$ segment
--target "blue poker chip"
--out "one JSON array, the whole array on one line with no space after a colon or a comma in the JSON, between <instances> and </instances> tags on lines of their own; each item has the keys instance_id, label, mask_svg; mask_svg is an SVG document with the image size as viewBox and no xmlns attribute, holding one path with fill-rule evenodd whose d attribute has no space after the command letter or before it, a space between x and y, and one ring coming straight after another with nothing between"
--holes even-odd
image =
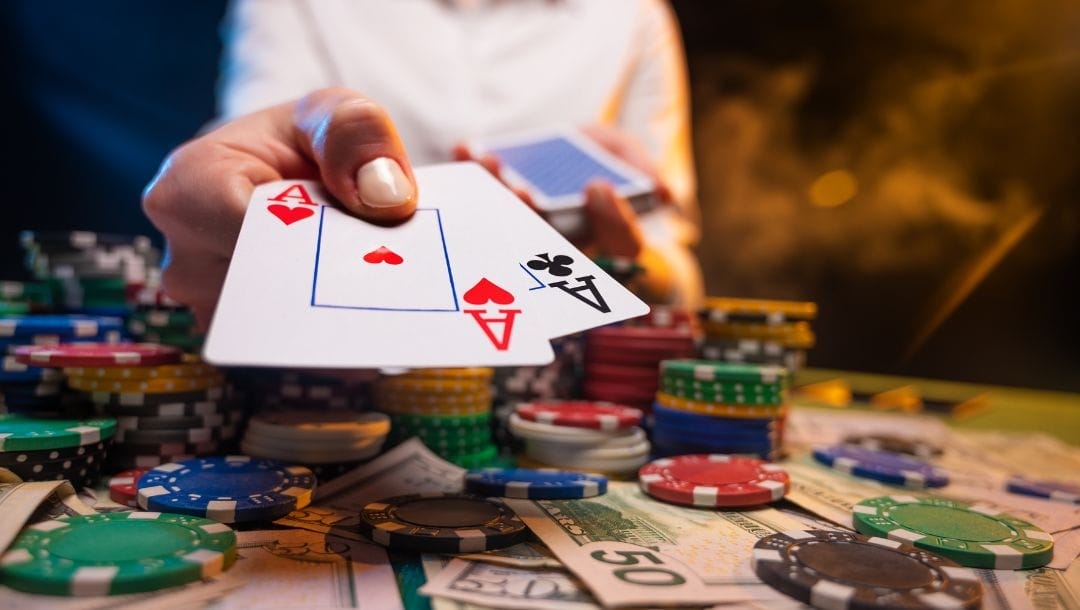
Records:
<instances>
[{"instance_id":1,"label":"blue poker chip","mask_svg":"<svg viewBox=\"0 0 1080 610\"><path fill-rule=\"evenodd\" d=\"M0 338L16 338L40 334L57 335L70 339L96 338L110 331L121 333L124 327L123 320L118 317L48 314L50 315L0 316Z\"/></svg>"},{"instance_id":2,"label":"blue poker chip","mask_svg":"<svg viewBox=\"0 0 1080 610\"><path fill-rule=\"evenodd\" d=\"M895 485L899 485L911 489L920 489L946 486L950 481L947 473L920 459L896 452L869 449L861 446L848 444L838 444L832 446L814 449L813 456L819 462L833 468L859 477L868 478Z\"/></svg>"},{"instance_id":3,"label":"blue poker chip","mask_svg":"<svg viewBox=\"0 0 1080 610\"><path fill-rule=\"evenodd\" d=\"M718 416L702 414L672 409L654 402L652 411L654 426L688 429L711 433L716 431L739 430L751 431L772 429L776 427L779 418L726 418Z\"/></svg>"},{"instance_id":4,"label":"blue poker chip","mask_svg":"<svg viewBox=\"0 0 1080 610\"><path fill-rule=\"evenodd\" d=\"M467 472L465 476L465 485L466 491L477 495L529 499L570 499L594 497L606 493L608 480L606 476L587 474L579 472L551 469L497 468L486 468Z\"/></svg>"},{"instance_id":5,"label":"blue poker chip","mask_svg":"<svg viewBox=\"0 0 1080 610\"><path fill-rule=\"evenodd\" d=\"M288 465L280 461L237 455L198 458L160 465L147 472L138 482L138 504L146 510L184 514L209 518L223 523L264 522L272 521L310 504L316 481L315 475L305 467Z\"/></svg>"},{"instance_id":6,"label":"blue poker chip","mask_svg":"<svg viewBox=\"0 0 1080 610\"><path fill-rule=\"evenodd\" d=\"M1012 493L1048 499L1066 503L1080 505L1080 485L1062 481L1044 480L1034 480L1019 476L1011 476L1006 483L1006 490Z\"/></svg>"},{"instance_id":7,"label":"blue poker chip","mask_svg":"<svg viewBox=\"0 0 1080 610\"><path fill-rule=\"evenodd\" d=\"M27 383L6 383L0 386L0 399L30 399L41 398L50 399L59 395L63 392L63 388L62 384L55 382L48 382L42 383L31 382Z\"/></svg>"},{"instance_id":8,"label":"blue poker chip","mask_svg":"<svg viewBox=\"0 0 1080 610\"><path fill-rule=\"evenodd\" d=\"M59 370L51 368L30 366L17 362L14 356L0 354L0 384L27 382L39 382L58 381L62 379L63 375Z\"/></svg>"}]
</instances>

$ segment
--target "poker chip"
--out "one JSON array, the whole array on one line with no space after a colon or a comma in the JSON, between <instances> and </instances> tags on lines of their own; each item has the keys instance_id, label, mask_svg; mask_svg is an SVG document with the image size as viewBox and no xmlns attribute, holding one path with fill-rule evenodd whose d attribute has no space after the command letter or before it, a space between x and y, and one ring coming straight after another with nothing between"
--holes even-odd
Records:
<instances>
[{"instance_id":1,"label":"poker chip","mask_svg":"<svg viewBox=\"0 0 1080 610\"><path fill-rule=\"evenodd\" d=\"M43 367L34 367L26 365L17 361L14 356L8 355L0 356L0 380L5 381L39 381L43 382L52 381L58 381L63 379L63 374L55 369Z\"/></svg>"},{"instance_id":2,"label":"poker chip","mask_svg":"<svg viewBox=\"0 0 1080 610\"><path fill-rule=\"evenodd\" d=\"M116 442L124 444L146 444L179 442L193 444L232 439L236 434L236 427L231 425L217 427L174 429L118 429L116 435Z\"/></svg>"},{"instance_id":3,"label":"poker chip","mask_svg":"<svg viewBox=\"0 0 1080 610\"><path fill-rule=\"evenodd\" d=\"M557 439L561 442L569 444L593 444L603 442L617 436L631 436L642 432L639 427L613 431L602 431L585 428L578 428L548 424L524 420L516 414L512 414L508 421L511 431L517 436L528 439L544 440Z\"/></svg>"},{"instance_id":4,"label":"poker chip","mask_svg":"<svg viewBox=\"0 0 1080 610\"><path fill-rule=\"evenodd\" d=\"M375 412L359 413L345 411L339 412L329 411L315 412L299 410L276 410L254 414L248 421L249 434L293 440L304 442L341 439L354 439L386 436L390 432L391 426L390 418L384 414Z\"/></svg>"},{"instance_id":5,"label":"poker chip","mask_svg":"<svg viewBox=\"0 0 1080 610\"><path fill-rule=\"evenodd\" d=\"M112 441L108 439L82 445L40 450L14 451L8 451L0 452L0 467L7 468L13 466L17 467L21 465L81 457L90 454L101 454L107 451Z\"/></svg>"},{"instance_id":6,"label":"poker chip","mask_svg":"<svg viewBox=\"0 0 1080 610\"><path fill-rule=\"evenodd\" d=\"M381 390L390 392L397 391L418 393L423 392L437 393L444 395L458 393L473 394L485 391L490 388L484 379L456 378L414 378L399 376L397 377L385 377L379 380L378 385Z\"/></svg>"},{"instance_id":7,"label":"poker chip","mask_svg":"<svg viewBox=\"0 0 1080 610\"><path fill-rule=\"evenodd\" d=\"M225 391L223 387L210 387L203 390L171 393L150 393L132 392L126 393L104 392L92 392L87 394L93 403L110 408L116 407L126 409L136 407L149 407L170 404L192 404L202 402L219 402L224 397Z\"/></svg>"},{"instance_id":8,"label":"poker chip","mask_svg":"<svg viewBox=\"0 0 1080 610\"><path fill-rule=\"evenodd\" d=\"M865 535L887 537L941 555L968 567L1012 570L1038 568L1052 560L1054 545L1052 537L1033 524L987 506L945 498L901 495L865 499L852 507L855 530Z\"/></svg>"},{"instance_id":9,"label":"poker chip","mask_svg":"<svg viewBox=\"0 0 1080 610\"><path fill-rule=\"evenodd\" d=\"M466 469L476 469L491 466L494 461L498 458L498 449L494 444L490 444L481 450L461 453L453 452L444 452L440 454L443 458L460 467Z\"/></svg>"},{"instance_id":10,"label":"poker chip","mask_svg":"<svg viewBox=\"0 0 1080 610\"><path fill-rule=\"evenodd\" d=\"M110 452L110 457L130 457L142 455L151 455L161 457L175 458L181 456L192 455L197 456L217 453L222 445L221 441L213 440L196 443L176 442L157 442L146 444L132 443L134 442L115 443Z\"/></svg>"},{"instance_id":11,"label":"poker chip","mask_svg":"<svg viewBox=\"0 0 1080 610\"><path fill-rule=\"evenodd\" d=\"M844 531L795 530L773 534L760 539L754 546L752 563L755 574L768 585L789 596L818 608L851 609L903 608L908 609L953 608L979 608L982 596L982 586L977 574L947 559L903 543L876 537L868 537Z\"/></svg>"},{"instance_id":12,"label":"poker chip","mask_svg":"<svg viewBox=\"0 0 1080 610\"><path fill-rule=\"evenodd\" d=\"M105 457L105 451L100 452L89 452L80 456L53 460L41 460L30 463L15 464L4 466L25 481L37 481L66 479L75 480L96 475L100 472Z\"/></svg>"},{"instance_id":13,"label":"poker chip","mask_svg":"<svg viewBox=\"0 0 1080 610\"><path fill-rule=\"evenodd\" d=\"M639 425L644 414L640 409L611 403L582 401L549 401L518 404L516 408L517 414L521 419L555 425L604 430L619 430Z\"/></svg>"},{"instance_id":14,"label":"poker chip","mask_svg":"<svg viewBox=\"0 0 1080 610\"><path fill-rule=\"evenodd\" d=\"M943 454L943 447L920 440L884 434L864 434L848 436L843 440L844 444L860 446L866 449L906 454L925 459L929 459Z\"/></svg>"},{"instance_id":15,"label":"poker chip","mask_svg":"<svg viewBox=\"0 0 1080 610\"><path fill-rule=\"evenodd\" d=\"M526 454L537 461L559 469L578 470L593 473L634 473L648 461L651 446L647 441L638 447L611 447L585 452L568 451L556 444L540 443L533 441L526 441ZM600 451L609 451L606 455Z\"/></svg>"},{"instance_id":16,"label":"poker chip","mask_svg":"<svg viewBox=\"0 0 1080 610\"><path fill-rule=\"evenodd\" d=\"M52 247L65 247L78 250L92 249L99 246L128 246L138 251L144 251L152 249L152 242L148 237L139 235L112 234L87 231L37 231L25 230L20 232L19 237L20 244L28 250L45 246Z\"/></svg>"},{"instance_id":17,"label":"poker chip","mask_svg":"<svg viewBox=\"0 0 1080 610\"><path fill-rule=\"evenodd\" d=\"M774 405L734 404L684 399L661 392L657 392L655 401L662 406L671 409L700 414L731 418L746 418L757 419L782 416L786 414L786 407L781 404Z\"/></svg>"},{"instance_id":18,"label":"poker chip","mask_svg":"<svg viewBox=\"0 0 1080 610\"><path fill-rule=\"evenodd\" d=\"M169 379L176 378L201 377L210 377L219 374L218 369L211 365L199 361L197 357L185 353L180 364L156 366L114 367L67 367L63 371L67 376L88 379L101 379L123 381L143 380L161 378Z\"/></svg>"},{"instance_id":19,"label":"poker chip","mask_svg":"<svg viewBox=\"0 0 1080 610\"><path fill-rule=\"evenodd\" d=\"M205 517L226 523L232 523L275 520L309 504L315 487L315 475L305 467L289 466L275 460L255 459L245 456L217 456L189 460L159 466L148 471L138 482L138 502L143 508Z\"/></svg>"},{"instance_id":20,"label":"poker chip","mask_svg":"<svg viewBox=\"0 0 1080 610\"><path fill-rule=\"evenodd\" d=\"M221 401L205 400L190 402L168 402L157 404L135 405L101 405L103 409L119 419L126 419L130 421L130 418L143 419L200 417L205 418L211 418L215 416L225 416L233 408L229 402Z\"/></svg>"},{"instance_id":21,"label":"poker chip","mask_svg":"<svg viewBox=\"0 0 1080 610\"><path fill-rule=\"evenodd\" d=\"M527 539L528 530L523 522L509 507L496 499L449 493L445 494L421 494L397 496L369 503L362 508L358 525L359 530L376 543L397 550L433 553L467 553L487 551L514 545Z\"/></svg>"},{"instance_id":22,"label":"poker chip","mask_svg":"<svg viewBox=\"0 0 1080 610\"><path fill-rule=\"evenodd\" d=\"M465 488L468 493L484 496L533 499L562 499L595 497L607 492L607 477L556 469L487 468L465 473Z\"/></svg>"},{"instance_id":23,"label":"poker chip","mask_svg":"<svg viewBox=\"0 0 1080 610\"><path fill-rule=\"evenodd\" d=\"M412 379L466 379L483 380L485 383L493 377L494 369L485 367L461 368L427 368L411 369L403 376Z\"/></svg>"},{"instance_id":24,"label":"poker chip","mask_svg":"<svg viewBox=\"0 0 1080 610\"><path fill-rule=\"evenodd\" d=\"M21 316L0 318L0 337L24 337L36 335L55 335L66 339L99 337L109 331L123 332L123 320L119 318L70 315L42 315Z\"/></svg>"},{"instance_id":25,"label":"poker chip","mask_svg":"<svg viewBox=\"0 0 1080 610\"><path fill-rule=\"evenodd\" d=\"M231 566L236 558L236 535L228 526L207 519L181 515L135 511L73 516L36 523L24 529L0 560L0 578L6 586L29 593L72 596L112 595L153 591L194 582L220 574Z\"/></svg>"},{"instance_id":26,"label":"poker chip","mask_svg":"<svg viewBox=\"0 0 1080 610\"><path fill-rule=\"evenodd\" d=\"M655 460L639 469L639 485L646 494L669 503L702 507L728 507L757 505L776 501L784 497L789 488L789 477L782 467L755 459L736 456L712 454L693 454Z\"/></svg>"},{"instance_id":27,"label":"poker chip","mask_svg":"<svg viewBox=\"0 0 1080 610\"><path fill-rule=\"evenodd\" d=\"M459 428L486 428L490 426L491 416L489 412L469 415L440 415L436 414L422 415L394 414L390 415L393 428L401 427L422 428L440 430L453 430Z\"/></svg>"},{"instance_id":28,"label":"poker chip","mask_svg":"<svg viewBox=\"0 0 1080 610\"><path fill-rule=\"evenodd\" d=\"M788 372L782 367L767 365L757 365L698 360L665 360L660 363L660 369L661 375L670 379L683 379L688 381L705 382L738 382L754 384L782 384L786 382Z\"/></svg>"},{"instance_id":29,"label":"poker chip","mask_svg":"<svg viewBox=\"0 0 1080 610\"><path fill-rule=\"evenodd\" d=\"M778 314L792 320L811 320L817 317L817 305L813 302L758 299L747 299L727 297L706 297L702 311L706 313L716 311L735 313L772 315Z\"/></svg>"},{"instance_id":30,"label":"poker chip","mask_svg":"<svg viewBox=\"0 0 1080 610\"><path fill-rule=\"evenodd\" d=\"M238 423L242 418L242 412L238 409L224 412L213 412L205 414L172 416L140 416L115 414L118 430L173 430L195 428L213 428Z\"/></svg>"},{"instance_id":31,"label":"poker chip","mask_svg":"<svg viewBox=\"0 0 1080 610\"><path fill-rule=\"evenodd\" d=\"M240 450L248 456L301 464L309 466L338 463L343 461L356 462L366 461L378 455L384 444L383 439L376 439L347 449L335 448L324 449L319 447L292 445L282 445L246 436L240 443Z\"/></svg>"},{"instance_id":32,"label":"poker chip","mask_svg":"<svg viewBox=\"0 0 1080 610\"><path fill-rule=\"evenodd\" d=\"M15 355L18 361L29 365L61 367L88 367L173 364L180 360L181 351L171 346L147 343L139 344L123 344L93 343L91 344L63 344L52 346L24 346L16 348Z\"/></svg>"},{"instance_id":33,"label":"poker chip","mask_svg":"<svg viewBox=\"0 0 1080 610\"><path fill-rule=\"evenodd\" d=\"M220 375L213 376L178 378L157 378L141 380L126 380L90 379L79 377L68 377L67 384L74 389L87 392L132 393L171 393L190 392L204 390L213 387L221 387L224 383L224 377Z\"/></svg>"},{"instance_id":34,"label":"poker chip","mask_svg":"<svg viewBox=\"0 0 1080 610\"><path fill-rule=\"evenodd\" d=\"M139 468L124 471L116 474L109 479L108 486L110 499L119 504L133 508L139 508L137 500L137 484L142 475L147 472L150 468Z\"/></svg>"},{"instance_id":35,"label":"poker chip","mask_svg":"<svg viewBox=\"0 0 1080 610\"><path fill-rule=\"evenodd\" d=\"M948 484L949 478L946 472L916 458L898 453L868 449L853 445L840 444L813 449L813 457L821 463L846 473L913 489L922 489L930 487L941 487Z\"/></svg>"},{"instance_id":36,"label":"poker chip","mask_svg":"<svg viewBox=\"0 0 1080 610\"><path fill-rule=\"evenodd\" d=\"M785 402L785 393L781 386L777 384L772 385L737 382L724 383L716 382L699 382L677 383L662 378L659 384L660 392L678 398L691 401L768 406L775 406Z\"/></svg>"},{"instance_id":37,"label":"poker chip","mask_svg":"<svg viewBox=\"0 0 1080 610\"><path fill-rule=\"evenodd\" d=\"M10 452L58 449L87 445L111 438L116 433L116 420L111 418L71 419L44 419L15 414L0 415L0 452Z\"/></svg>"},{"instance_id":38,"label":"poker chip","mask_svg":"<svg viewBox=\"0 0 1080 610\"><path fill-rule=\"evenodd\" d=\"M51 302L52 298L51 289L47 284L38 282L0 281L0 300L7 301L17 300L22 301L29 301L43 303Z\"/></svg>"},{"instance_id":39,"label":"poker chip","mask_svg":"<svg viewBox=\"0 0 1080 610\"><path fill-rule=\"evenodd\" d=\"M775 417L749 418L722 418L669 408L658 403L653 405L652 414L655 428L666 428L678 431L695 431L700 434L721 435L743 431L770 431L778 428L782 419Z\"/></svg>"},{"instance_id":40,"label":"poker chip","mask_svg":"<svg viewBox=\"0 0 1080 610\"><path fill-rule=\"evenodd\" d=\"M1013 493L1037 497L1073 504L1080 504L1080 485L1060 481L1044 480L1033 480L1018 476L1012 476L1006 482L1006 491Z\"/></svg>"}]
</instances>

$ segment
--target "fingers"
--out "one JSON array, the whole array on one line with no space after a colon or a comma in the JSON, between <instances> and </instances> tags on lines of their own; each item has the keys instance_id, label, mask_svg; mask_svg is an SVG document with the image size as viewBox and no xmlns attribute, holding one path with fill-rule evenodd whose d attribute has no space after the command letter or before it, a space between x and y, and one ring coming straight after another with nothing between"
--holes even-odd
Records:
<instances>
[{"instance_id":1,"label":"fingers","mask_svg":"<svg viewBox=\"0 0 1080 610\"><path fill-rule=\"evenodd\" d=\"M652 159L643 145L627 133L618 129L603 125L593 124L581 128L582 132L599 145L613 155L647 175L655 183L654 191L659 200L664 203L671 203L672 199L670 190L661 178Z\"/></svg>"},{"instance_id":2,"label":"fingers","mask_svg":"<svg viewBox=\"0 0 1080 610\"><path fill-rule=\"evenodd\" d=\"M644 239L641 229L638 224L636 214L626 199L616 194L612 186L606 182L593 181L586 188L585 212L588 224L591 244L602 254L636 259L643 248Z\"/></svg>"},{"instance_id":3,"label":"fingers","mask_svg":"<svg viewBox=\"0 0 1080 610\"><path fill-rule=\"evenodd\" d=\"M294 117L299 144L317 164L321 178L328 189L349 211L367 220L398 221L408 218L415 210L418 193L411 167L397 132L385 110L377 104L348 89L335 88L316 91L297 102Z\"/></svg>"}]
</instances>

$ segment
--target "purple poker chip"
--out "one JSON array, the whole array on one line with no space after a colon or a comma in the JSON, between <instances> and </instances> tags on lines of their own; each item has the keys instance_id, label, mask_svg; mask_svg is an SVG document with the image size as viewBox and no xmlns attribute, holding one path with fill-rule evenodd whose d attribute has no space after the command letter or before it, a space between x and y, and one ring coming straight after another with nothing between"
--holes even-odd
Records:
<instances>
[{"instance_id":1,"label":"purple poker chip","mask_svg":"<svg viewBox=\"0 0 1080 610\"><path fill-rule=\"evenodd\" d=\"M1006 483L1006 488L1008 492L1053 500L1068 503L1080 505L1080 485L1073 484L1061 481L1027 479L1021 476L1012 476Z\"/></svg>"},{"instance_id":2,"label":"purple poker chip","mask_svg":"<svg viewBox=\"0 0 1080 610\"><path fill-rule=\"evenodd\" d=\"M817 461L833 468L850 474L912 489L920 489L946 486L949 481L947 473L922 460L904 454L880 450L875 450L848 444L839 444L815 449L812 454Z\"/></svg>"}]
</instances>

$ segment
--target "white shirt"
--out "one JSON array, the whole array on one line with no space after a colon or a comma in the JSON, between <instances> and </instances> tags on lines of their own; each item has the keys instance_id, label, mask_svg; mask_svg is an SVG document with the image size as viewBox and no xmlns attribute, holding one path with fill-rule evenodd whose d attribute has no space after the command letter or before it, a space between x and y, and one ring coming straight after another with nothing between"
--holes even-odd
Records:
<instances>
[{"instance_id":1,"label":"white shirt","mask_svg":"<svg viewBox=\"0 0 1080 610\"><path fill-rule=\"evenodd\" d=\"M642 141L679 208L647 215L642 221L649 245L663 254L679 279L676 301L697 305L703 292L698 264L688 249L697 240L697 215L685 67L680 37L674 17L663 0L350 0L235 0L230 12L226 61L220 96L222 114L226 119L299 97L317 88L340 85L355 89L386 108L396 126L412 163L419 165L449 160L453 146L467 139L496 136L525 129L563 124L582 125L598 123L618 127Z\"/></svg>"}]
</instances>

